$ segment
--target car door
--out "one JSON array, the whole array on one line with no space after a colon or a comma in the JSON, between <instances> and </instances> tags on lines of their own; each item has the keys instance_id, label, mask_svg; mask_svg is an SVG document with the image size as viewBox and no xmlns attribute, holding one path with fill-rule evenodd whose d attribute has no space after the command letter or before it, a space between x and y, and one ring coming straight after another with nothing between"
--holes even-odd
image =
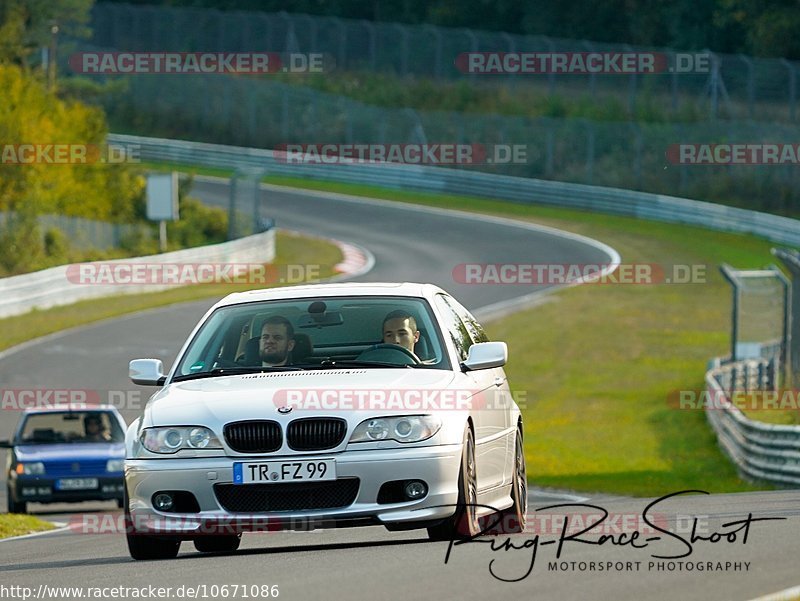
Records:
<instances>
[{"instance_id":1,"label":"car door","mask_svg":"<svg viewBox=\"0 0 800 601\"><path fill-rule=\"evenodd\" d=\"M507 426L506 411L502 410L502 399L497 397L502 384L498 380L497 370L491 369L463 372L461 380L467 388L479 392L480 406L472 411L475 432L478 488L484 490L501 485L506 480L507 444L505 433ZM453 298L443 294L437 296L437 305L445 320L452 339L459 354L459 361L465 360L470 346L476 342L485 341L485 334L474 329L474 325L461 317L459 312L467 312ZM501 381L505 382L504 375ZM470 315L471 321L475 319Z\"/></svg>"}]
</instances>

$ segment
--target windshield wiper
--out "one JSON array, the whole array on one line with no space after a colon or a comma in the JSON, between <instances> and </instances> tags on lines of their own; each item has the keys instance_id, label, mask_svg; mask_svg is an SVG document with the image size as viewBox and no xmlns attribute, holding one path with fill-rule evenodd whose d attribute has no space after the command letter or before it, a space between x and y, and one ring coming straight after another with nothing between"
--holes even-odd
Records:
<instances>
[{"instance_id":1,"label":"windshield wiper","mask_svg":"<svg viewBox=\"0 0 800 601\"><path fill-rule=\"evenodd\" d=\"M255 366L253 367L225 367L215 368L209 371L182 375L177 376L173 378L172 382L178 382L197 379L235 375L288 371L305 371L304 368L296 366Z\"/></svg>"}]
</instances>

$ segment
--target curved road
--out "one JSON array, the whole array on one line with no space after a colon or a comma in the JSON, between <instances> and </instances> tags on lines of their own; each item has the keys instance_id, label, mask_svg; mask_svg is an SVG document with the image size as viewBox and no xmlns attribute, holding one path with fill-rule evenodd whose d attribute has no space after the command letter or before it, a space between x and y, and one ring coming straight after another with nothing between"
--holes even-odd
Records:
<instances>
[{"instance_id":1,"label":"curved road","mask_svg":"<svg viewBox=\"0 0 800 601\"><path fill-rule=\"evenodd\" d=\"M490 574L490 561L495 575L508 580L522 577L531 565L532 548L492 551L486 543L454 547L448 566L444 564L447 543L429 543L419 532L390 533L379 527L305 533L245 534L241 551L233 555L202 556L185 542L178 560L146 564L131 561L122 535L61 532L0 543L0 586L141 586L173 587L169 598L179 598L181 585L278 585L282 599L518 599L522 598L667 599L747 599L796 584L794 558L800 548L800 495L791 491L672 499L658 506L656 525L685 527L690 521L680 515L701 515L700 532L731 531L721 524L745 518L750 511L757 517L788 517L784 520L751 523L748 540L714 544L698 542L693 555L682 561L703 561L703 570L666 564L649 569L650 554L676 555L686 552L683 543L665 536L647 549L632 549L630 545L567 543L560 561L584 563L548 566L556 557L555 545L544 545L559 534L552 522L542 522L541 546L531 575L517 583L502 582ZM607 263L608 255L601 247L550 231L530 229L484 218L272 187L262 191L262 214L274 217L280 227L338 238L368 248L376 258L375 268L361 279L374 281L401 280L433 282L452 292L472 309L508 302L532 290L509 286L463 286L452 282L452 267L465 262ZM155 355L170 364L185 337L212 300L160 309L61 333L0 355L0 389L42 388L128 391L125 419L133 418L149 393L127 382L127 362L132 358ZM39 507L56 521L104 519L108 513L118 515L112 504L86 504L79 506ZM595 496L589 502L601 505L614 515L635 519L647 504L647 500ZM196 184L194 194L211 203L227 204L227 187L221 183L207 180ZM581 499L534 490L531 509ZM706 563L720 561L750 562L747 571L709 571ZM0 416L0 438L8 438L18 414L4 410ZM514 538L516 546L534 542L533 534ZM608 571L597 566L606 562L621 562Z\"/></svg>"}]
</instances>

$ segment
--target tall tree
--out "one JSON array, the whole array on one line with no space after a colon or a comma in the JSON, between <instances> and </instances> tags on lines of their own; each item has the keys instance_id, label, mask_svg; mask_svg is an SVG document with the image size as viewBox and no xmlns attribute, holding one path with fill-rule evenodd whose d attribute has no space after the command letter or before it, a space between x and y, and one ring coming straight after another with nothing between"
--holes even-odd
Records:
<instances>
[{"instance_id":1,"label":"tall tree","mask_svg":"<svg viewBox=\"0 0 800 601\"><path fill-rule=\"evenodd\" d=\"M26 64L29 56L40 48L49 45L51 38L51 28L56 25L60 34L76 37L88 37L90 31L88 25L94 0L0 0L0 62L20 64Z\"/></svg>"}]
</instances>

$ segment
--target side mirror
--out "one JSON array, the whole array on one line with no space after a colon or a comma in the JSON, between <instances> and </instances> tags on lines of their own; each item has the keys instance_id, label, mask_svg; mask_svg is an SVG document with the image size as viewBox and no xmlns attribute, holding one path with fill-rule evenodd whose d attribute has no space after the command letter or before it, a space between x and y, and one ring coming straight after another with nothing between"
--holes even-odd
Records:
<instances>
[{"instance_id":1,"label":"side mirror","mask_svg":"<svg viewBox=\"0 0 800 601\"><path fill-rule=\"evenodd\" d=\"M469 349L468 358L461 364L464 371L471 371L501 367L506 364L508 354L506 342L485 342L473 344Z\"/></svg>"},{"instance_id":2,"label":"side mirror","mask_svg":"<svg viewBox=\"0 0 800 601\"><path fill-rule=\"evenodd\" d=\"M161 360L155 359L135 359L130 362L129 367L129 376L133 383L145 386L162 386L166 380L166 376L163 372L163 364Z\"/></svg>"},{"instance_id":3,"label":"side mirror","mask_svg":"<svg viewBox=\"0 0 800 601\"><path fill-rule=\"evenodd\" d=\"M13 446L9 440L0 440L0 448L12 448Z\"/></svg>"}]
</instances>

